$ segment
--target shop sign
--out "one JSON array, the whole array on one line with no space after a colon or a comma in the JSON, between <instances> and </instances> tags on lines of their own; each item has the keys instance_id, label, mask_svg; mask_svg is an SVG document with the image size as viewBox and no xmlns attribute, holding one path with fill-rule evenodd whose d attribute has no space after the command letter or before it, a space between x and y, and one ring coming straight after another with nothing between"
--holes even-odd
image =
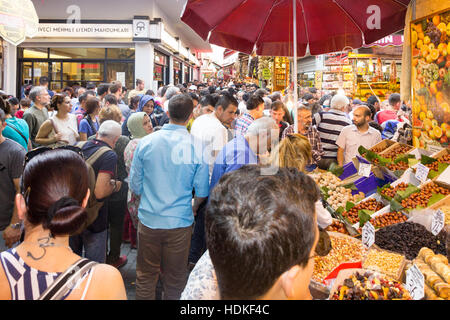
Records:
<instances>
[{"instance_id":1,"label":"shop sign","mask_svg":"<svg viewBox=\"0 0 450 320\"><path fill-rule=\"evenodd\" d=\"M66 24L60 23L58 24L46 23L39 24L37 37L46 38L51 38L55 37L60 38L133 38L133 24Z\"/></svg>"},{"instance_id":2,"label":"shop sign","mask_svg":"<svg viewBox=\"0 0 450 320\"><path fill-rule=\"evenodd\" d=\"M138 42L148 42L150 39L150 24L149 17L147 16L135 16L133 20L133 41Z\"/></svg>"},{"instance_id":3,"label":"shop sign","mask_svg":"<svg viewBox=\"0 0 450 320\"><path fill-rule=\"evenodd\" d=\"M29 0L0 0L0 37L12 44L17 46L24 41L26 37L32 37L36 35L39 21L33 3Z\"/></svg>"},{"instance_id":4,"label":"shop sign","mask_svg":"<svg viewBox=\"0 0 450 320\"><path fill-rule=\"evenodd\" d=\"M262 70L263 79L267 80L271 79L271 73L269 69L267 68L266 68Z\"/></svg>"},{"instance_id":5,"label":"shop sign","mask_svg":"<svg viewBox=\"0 0 450 320\"><path fill-rule=\"evenodd\" d=\"M390 46L402 46L404 41L404 36L402 35L389 35L373 43L367 45L363 45L363 47L368 47L379 46L383 47Z\"/></svg>"},{"instance_id":6,"label":"shop sign","mask_svg":"<svg viewBox=\"0 0 450 320\"><path fill-rule=\"evenodd\" d=\"M347 64L349 63L348 58L348 53L338 52L337 53L333 53L327 54L325 56L324 65L340 65Z\"/></svg>"}]
</instances>

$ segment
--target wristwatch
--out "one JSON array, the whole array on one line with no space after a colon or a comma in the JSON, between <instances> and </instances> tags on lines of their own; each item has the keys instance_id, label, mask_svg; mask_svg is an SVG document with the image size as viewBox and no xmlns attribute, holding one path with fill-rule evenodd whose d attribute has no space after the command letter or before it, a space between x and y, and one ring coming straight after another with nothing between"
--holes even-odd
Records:
<instances>
[{"instance_id":1,"label":"wristwatch","mask_svg":"<svg viewBox=\"0 0 450 320\"><path fill-rule=\"evenodd\" d=\"M22 224L21 222L17 222L19 223L12 224L9 226L13 229L20 229L20 228Z\"/></svg>"}]
</instances>

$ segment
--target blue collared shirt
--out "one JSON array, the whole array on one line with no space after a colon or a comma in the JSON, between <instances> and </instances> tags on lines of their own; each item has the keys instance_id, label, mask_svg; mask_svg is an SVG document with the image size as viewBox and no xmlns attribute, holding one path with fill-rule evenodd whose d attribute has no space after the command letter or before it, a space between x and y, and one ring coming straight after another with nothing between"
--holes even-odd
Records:
<instances>
[{"instance_id":1,"label":"blue collared shirt","mask_svg":"<svg viewBox=\"0 0 450 320\"><path fill-rule=\"evenodd\" d=\"M243 135L237 135L234 139L227 143L217 156L215 161L210 184L210 190L212 190L217 183L224 174L238 169L243 166L249 164L258 164L258 159L255 153L251 149L247 141Z\"/></svg>"},{"instance_id":2,"label":"blue collared shirt","mask_svg":"<svg viewBox=\"0 0 450 320\"><path fill-rule=\"evenodd\" d=\"M194 188L197 197L207 197L209 193L209 166L202 156L202 144L188 133L186 127L172 124L166 124L160 130L141 139L135 151L129 175L130 187L136 195L141 195L138 216L142 224L149 228L156 229L170 229L187 227L193 224L194 218L192 211L192 192Z\"/></svg>"}]
</instances>

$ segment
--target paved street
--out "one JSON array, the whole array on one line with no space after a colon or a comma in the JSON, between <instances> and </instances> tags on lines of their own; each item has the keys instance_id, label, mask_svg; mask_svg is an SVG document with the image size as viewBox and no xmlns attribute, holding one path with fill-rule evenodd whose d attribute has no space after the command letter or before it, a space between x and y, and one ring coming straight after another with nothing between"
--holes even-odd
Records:
<instances>
[{"instance_id":1,"label":"paved street","mask_svg":"<svg viewBox=\"0 0 450 320\"><path fill-rule=\"evenodd\" d=\"M131 248L129 243L123 243L122 245L121 252L122 256L123 254L127 255L128 260L127 264L120 269L125 285L127 293L128 300L135 300L135 292L136 270L136 264L137 250Z\"/></svg>"}]
</instances>

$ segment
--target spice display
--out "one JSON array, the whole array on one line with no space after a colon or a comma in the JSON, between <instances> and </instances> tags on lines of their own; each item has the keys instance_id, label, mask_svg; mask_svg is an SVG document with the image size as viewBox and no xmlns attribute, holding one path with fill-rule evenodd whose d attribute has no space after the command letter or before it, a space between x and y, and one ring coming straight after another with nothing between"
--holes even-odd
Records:
<instances>
[{"instance_id":1,"label":"spice display","mask_svg":"<svg viewBox=\"0 0 450 320\"><path fill-rule=\"evenodd\" d=\"M346 279L344 281L331 296L330 300L390 300L395 299L406 300L410 300L411 298L408 292L401 283L387 278L377 273L368 271L362 272L357 271Z\"/></svg>"},{"instance_id":2,"label":"spice display","mask_svg":"<svg viewBox=\"0 0 450 320\"><path fill-rule=\"evenodd\" d=\"M367 252L361 241L357 240L345 235L339 236L330 234L332 248L328 255L315 257L315 262L313 276L314 281L321 282L337 267L342 263L347 262L355 262L362 261Z\"/></svg>"},{"instance_id":3,"label":"spice display","mask_svg":"<svg viewBox=\"0 0 450 320\"><path fill-rule=\"evenodd\" d=\"M405 264L405 257L399 254L383 250L371 249L368 253L367 257L364 261L362 265L364 269L368 269L382 273L396 280L399 280Z\"/></svg>"},{"instance_id":4,"label":"spice display","mask_svg":"<svg viewBox=\"0 0 450 320\"><path fill-rule=\"evenodd\" d=\"M349 210L342 213L342 215L348 219L352 224L359 222L359 216L358 214L359 210L367 210L375 212L380 210L384 207L383 203L380 202L373 198L372 198L370 199L369 199L359 203Z\"/></svg>"},{"instance_id":5,"label":"spice display","mask_svg":"<svg viewBox=\"0 0 450 320\"><path fill-rule=\"evenodd\" d=\"M400 212L390 212L383 214L371 219L370 222L375 228L381 228L398 223L405 222L408 220L408 217L404 214Z\"/></svg>"},{"instance_id":6,"label":"spice display","mask_svg":"<svg viewBox=\"0 0 450 320\"><path fill-rule=\"evenodd\" d=\"M409 184L401 182L403 183L401 183L394 187L390 186L381 190L380 194L390 198L394 198L394 197L398 191L405 191Z\"/></svg>"},{"instance_id":7,"label":"spice display","mask_svg":"<svg viewBox=\"0 0 450 320\"><path fill-rule=\"evenodd\" d=\"M338 187L334 190L327 191L329 196L327 200L327 201L334 210L336 210L340 207L345 207L347 202L351 202L356 203L362 200L365 196L363 192L359 192L359 194L353 195L351 190L343 187Z\"/></svg>"},{"instance_id":8,"label":"spice display","mask_svg":"<svg viewBox=\"0 0 450 320\"><path fill-rule=\"evenodd\" d=\"M437 159L438 160L430 164L426 164L425 166L429 168L430 168L430 170L438 171L438 167L440 163L446 163L450 165L450 154L448 154L444 156Z\"/></svg>"},{"instance_id":9,"label":"spice display","mask_svg":"<svg viewBox=\"0 0 450 320\"><path fill-rule=\"evenodd\" d=\"M420 192L415 193L406 199L402 200L401 204L404 208L409 209L413 209L419 206L426 208L428 205L428 203L433 194L439 194L446 195L450 194L450 190L439 186L433 182L431 182L423 187Z\"/></svg>"},{"instance_id":10,"label":"spice display","mask_svg":"<svg viewBox=\"0 0 450 320\"><path fill-rule=\"evenodd\" d=\"M450 268L448 264L448 260L444 255L436 254L430 249L425 247L419 251L418 257L414 260L414 264L418 267L425 278L425 284L429 287L425 292L427 298L432 299L440 298L445 299L450 299Z\"/></svg>"},{"instance_id":11,"label":"spice display","mask_svg":"<svg viewBox=\"0 0 450 320\"><path fill-rule=\"evenodd\" d=\"M332 224L327 227L326 230L328 231L337 232L345 234L349 234L345 227L344 223L341 223L343 222L337 220L333 220Z\"/></svg>"},{"instance_id":12,"label":"spice display","mask_svg":"<svg viewBox=\"0 0 450 320\"><path fill-rule=\"evenodd\" d=\"M422 247L427 247L440 254L446 254L446 246L445 248L446 234L443 229L437 236L435 236L420 224L409 222L405 222L388 226L377 231L375 238L375 244L383 249L395 252L405 255L408 260L412 260L418 255L419 251Z\"/></svg>"},{"instance_id":13,"label":"spice display","mask_svg":"<svg viewBox=\"0 0 450 320\"><path fill-rule=\"evenodd\" d=\"M389 159L394 159L401 155L402 155L410 151L413 147L408 145L405 146L401 145L397 145L392 149L382 154L382 157Z\"/></svg>"}]
</instances>

